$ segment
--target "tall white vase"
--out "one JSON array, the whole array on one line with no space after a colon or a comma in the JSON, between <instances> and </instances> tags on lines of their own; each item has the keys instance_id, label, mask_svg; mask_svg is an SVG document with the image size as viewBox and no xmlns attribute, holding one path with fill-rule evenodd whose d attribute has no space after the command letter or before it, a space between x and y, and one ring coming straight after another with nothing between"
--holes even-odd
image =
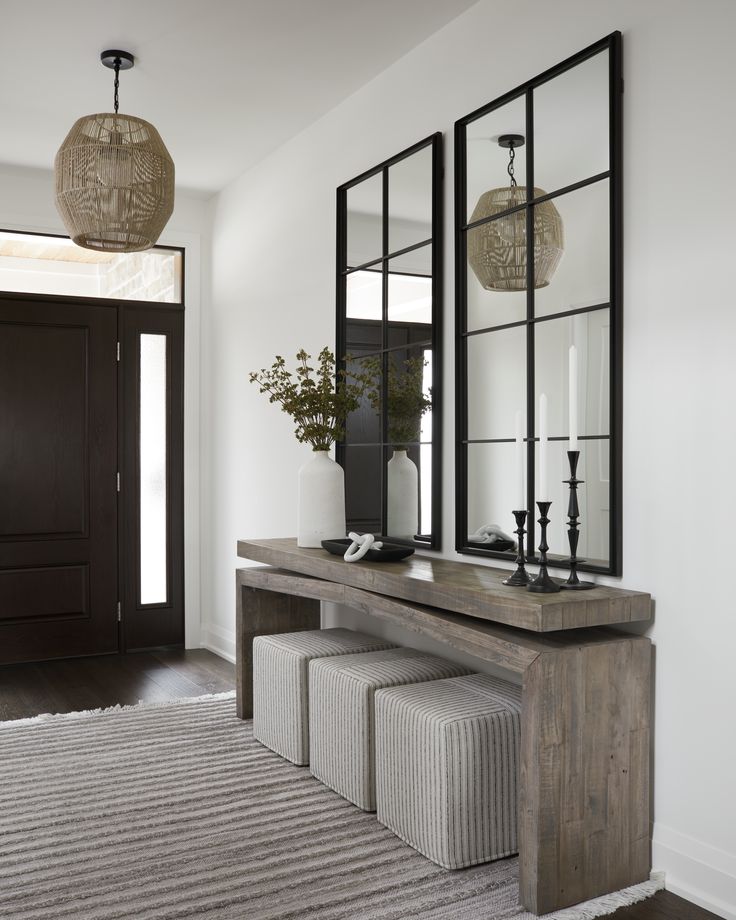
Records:
<instances>
[{"instance_id":1,"label":"tall white vase","mask_svg":"<svg viewBox=\"0 0 736 920\"><path fill-rule=\"evenodd\" d=\"M400 537L413 540L418 531L419 523L419 506L418 471L416 465L408 456L406 450L395 450L387 465L387 536Z\"/></svg>"},{"instance_id":2,"label":"tall white vase","mask_svg":"<svg viewBox=\"0 0 736 920\"><path fill-rule=\"evenodd\" d=\"M298 535L297 542L299 547L321 547L321 541L327 539L344 538L346 533L344 474L343 468L331 459L327 450L314 450L311 459L300 468L298 476Z\"/></svg>"}]
</instances>

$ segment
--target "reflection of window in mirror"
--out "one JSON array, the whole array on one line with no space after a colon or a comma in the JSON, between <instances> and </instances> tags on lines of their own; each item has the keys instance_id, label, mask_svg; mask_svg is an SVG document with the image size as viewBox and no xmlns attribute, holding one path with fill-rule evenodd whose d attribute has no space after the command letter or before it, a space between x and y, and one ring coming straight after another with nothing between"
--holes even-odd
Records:
<instances>
[{"instance_id":1,"label":"reflection of window in mirror","mask_svg":"<svg viewBox=\"0 0 736 920\"><path fill-rule=\"evenodd\" d=\"M432 529L432 439L432 418L433 410L431 406L422 417L420 433L420 462L421 480L420 487L421 491L420 504L420 534L430 534ZM425 395L430 399L432 390L433 356L431 349L425 348L422 352L424 367L422 389Z\"/></svg>"},{"instance_id":2,"label":"reflection of window in mirror","mask_svg":"<svg viewBox=\"0 0 736 920\"><path fill-rule=\"evenodd\" d=\"M345 369L372 382L359 408L347 421L345 441L337 446L337 457L346 469L346 508L349 527L406 542L435 547L439 539L440 444L436 440L440 384L439 363L435 356L440 334L441 266L441 135L434 136L338 188L338 355L346 357Z\"/></svg>"},{"instance_id":3,"label":"reflection of window in mirror","mask_svg":"<svg viewBox=\"0 0 736 920\"><path fill-rule=\"evenodd\" d=\"M432 276L406 273L397 273L389 270L388 279L388 319L390 323L398 322L418 324L423 324L431 328L432 314Z\"/></svg>"},{"instance_id":4,"label":"reflection of window in mirror","mask_svg":"<svg viewBox=\"0 0 736 920\"><path fill-rule=\"evenodd\" d=\"M617 32L456 122L457 176L456 274L459 340L456 389L462 398L457 416L458 457L457 550L503 556L503 552L483 546L477 530L496 525L509 535L514 529L515 496L524 495L532 553L541 540L535 504L539 479L539 401L545 396L548 422L547 477L553 503L547 535L551 565L569 566L570 544L567 514L570 470L569 439L573 427L579 435L578 498L580 509L578 555L584 557L583 570L619 574L621 556L620 502L622 322L621 35ZM570 349L574 344L578 368L571 397L569 374ZM515 418L521 417L520 447L516 449ZM577 407L573 426L569 410L573 399ZM512 546L504 558L514 558Z\"/></svg>"}]
</instances>

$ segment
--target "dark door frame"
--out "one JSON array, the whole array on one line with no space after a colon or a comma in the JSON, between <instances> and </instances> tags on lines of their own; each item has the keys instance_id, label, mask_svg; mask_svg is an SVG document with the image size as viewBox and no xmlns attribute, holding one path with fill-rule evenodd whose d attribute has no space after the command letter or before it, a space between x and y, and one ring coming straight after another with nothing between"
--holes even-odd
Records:
<instances>
[{"instance_id":1,"label":"dark door frame","mask_svg":"<svg viewBox=\"0 0 736 920\"><path fill-rule=\"evenodd\" d=\"M184 588L184 285L182 283L182 302L177 304L64 295L38 294L0 291L0 301L92 306L117 312L118 347L117 394L118 408L117 431L117 451L119 478L117 511L118 599L118 653L166 645L183 645L185 624ZM137 432L138 356L134 346L138 335L149 331L167 334L167 535L167 603L142 606L138 601L139 547L137 526L138 519L137 447L134 437ZM158 623L145 624L142 611L158 611ZM178 249L182 254L182 273L184 273L184 249Z\"/></svg>"},{"instance_id":2,"label":"dark door frame","mask_svg":"<svg viewBox=\"0 0 736 920\"><path fill-rule=\"evenodd\" d=\"M183 441L184 419L183 383L184 313L157 304L133 305L128 301L118 312L120 349L119 430L121 485L119 499L119 592L122 608L121 646L125 651L184 644L184 533L183 494L184 472ZM167 338L166 359L167 399L166 416L167 438L167 597L165 602L143 605L140 596L140 519L138 450L139 446L140 350L138 346L140 334L164 334Z\"/></svg>"}]
</instances>

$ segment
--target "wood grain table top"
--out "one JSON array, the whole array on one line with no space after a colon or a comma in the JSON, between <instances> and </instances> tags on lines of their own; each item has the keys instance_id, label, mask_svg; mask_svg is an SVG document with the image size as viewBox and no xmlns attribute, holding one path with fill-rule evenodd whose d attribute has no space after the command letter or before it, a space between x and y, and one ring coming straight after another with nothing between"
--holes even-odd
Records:
<instances>
[{"instance_id":1,"label":"wood grain table top","mask_svg":"<svg viewBox=\"0 0 736 920\"><path fill-rule=\"evenodd\" d=\"M584 592L566 591L550 594L534 594L522 588L505 586L502 582L511 573L507 570L488 566L442 559L416 553L407 559L393 563L345 562L341 557L328 554L324 549L299 548L295 538L238 540L238 556L263 564L392 597L536 632L546 632L651 620L651 595L644 592L601 586Z\"/></svg>"}]
</instances>

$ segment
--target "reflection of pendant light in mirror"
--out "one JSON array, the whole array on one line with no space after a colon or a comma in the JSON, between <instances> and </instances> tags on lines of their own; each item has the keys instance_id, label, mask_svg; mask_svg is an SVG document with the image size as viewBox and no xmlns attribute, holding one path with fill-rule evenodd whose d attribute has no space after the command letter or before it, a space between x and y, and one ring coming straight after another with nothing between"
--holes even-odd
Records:
<instances>
[{"instance_id":1,"label":"reflection of pendant light in mirror","mask_svg":"<svg viewBox=\"0 0 736 920\"><path fill-rule=\"evenodd\" d=\"M495 291L523 291L527 289L526 202L526 188L518 186L514 176L515 149L525 143L522 135L500 135L498 145L509 150L509 163L507 168L510 178L510 186L491 189L481 195L470 218L469 224L489 218L513 208L520 209L495 220L491 220L468 231L467 247L469 264L484 289ZM539 289L548 285L562 257L564 246L563 224L558 211L550 200L533 206L534 287ZM543 190L534 187L534 199L546 195Z\"/></svg>"},{"instance_id":2,"label":"reflection of pendant light in mirror","mask_svg":"<svg viewBox=\"0 0 736 920\"><path fill-rule=\"evenodd\" d=\"M141 118L118 113L119 71L133 68L135 57L125 51L102 52L101 63L115 71L114 94L114 113L103 113L84 116L75 123L57 153L55 163L56 205L71 239L81 247L100 251L130 252L148 249L155 244L172 213L174 204L174 163L155 127Z\"/></svg>"}]
</instances>

